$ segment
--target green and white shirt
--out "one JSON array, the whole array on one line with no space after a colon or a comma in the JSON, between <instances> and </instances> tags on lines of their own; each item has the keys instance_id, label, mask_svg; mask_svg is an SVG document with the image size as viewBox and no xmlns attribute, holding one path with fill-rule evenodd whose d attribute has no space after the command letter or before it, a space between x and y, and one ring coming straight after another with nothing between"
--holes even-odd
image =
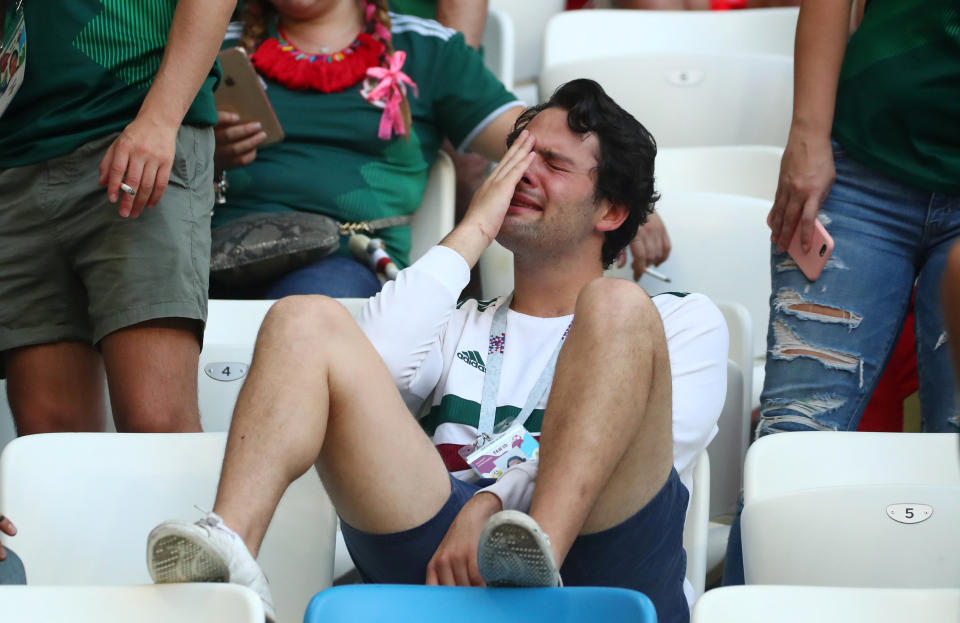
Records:
<instances>
[{"instance_id":1,"label":"green and white shirt","mask_svg":"<svg viewBox=\"0 0 960 623\"><path fill-rule=\"evenodd\" d=\"M0 120L0 169L24 166L68 154L89 141L122 129L134 119L160 65L177 2L173 0L157 0L133 3L126 0L27 0L24 5L30 52L23 85ZM212 90L219 78L219 65L215 64L183 120L186 124L212 125L217 122Z\"/></svg>"},{"instance_id":2,"label":"green and white shirt","mask_svg":"<svg viewBox=\"0 0 960 623\"><path fill-rule=\"evenodd\" d=\"M339 93L291 90L267 80L267 93L285 133L285 141L259 149L256 160L248 166L230 170L226 205L215 208L214 227L246 214L298 210L322 213L341 221L359 222L413 213L420 204L430 168L445 137L462 150L494 119L510 108L521 105L485 67L478 53L466 45L462 35L433 21L391 13L394 48L408 53L403 70L418 86L418 95L407 91L414 125L408 138L397 136L385 141L377 136L382 110L363 99L360 84ZM407 266L410 247L409 225L382 230L376 234L386 242L389 255L400 267Z\"/></svg>"}]
</instances>

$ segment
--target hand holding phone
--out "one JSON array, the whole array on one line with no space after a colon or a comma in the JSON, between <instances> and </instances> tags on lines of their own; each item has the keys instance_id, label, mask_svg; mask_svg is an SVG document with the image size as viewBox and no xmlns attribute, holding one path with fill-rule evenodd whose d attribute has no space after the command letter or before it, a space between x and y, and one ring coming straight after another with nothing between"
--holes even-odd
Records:
<instances>
[{"instance_id":1,"label":"hand holding phone","mask_svg":"<svg viewBox=\"0 0 960 623\"><path fill-rule=\"evenodd\" d=\"M834 246L834 241L818 218L814 223L814 228L808 252L804 252L801 243L801 228L797 226L791 239L787 252L796 262L801 271L809 280L814 281L818 278L832 253Z\"/></svg>"},{"instance_id":2,"label":"hand holding phone","mask_svg":"<svg viewBox=\"0 0 960 623\"><path fill-rule=\"evenodd\" d=\"M223 75L221 82L214 94L216 107L219 112L233 113L239 116L237 123L244 124L258 121L265 136L259 145L268 145L282 140L284 136L282 128L270 103L259 77L242 48L237 47L224 50L219 54Z\"/></svg>"}]
</instances>

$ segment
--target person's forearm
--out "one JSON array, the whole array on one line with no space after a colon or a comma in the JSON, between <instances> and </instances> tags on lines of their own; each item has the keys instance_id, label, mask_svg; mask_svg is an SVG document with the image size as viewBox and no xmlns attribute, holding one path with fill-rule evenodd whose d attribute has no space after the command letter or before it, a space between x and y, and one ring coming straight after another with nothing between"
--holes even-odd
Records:
<instances>
[{"instance_id":1,"label":"person's forearm","mask_svg":"<svg viewBox=\"0 0 960 623\"><path fill-rule=\"evenodd\" d=\"M469 268L448 250L431 249L413 265L400 272L396 279L387 282L379 293L368 301L357 316L357 322L384 361L408 406L415 407L436 387L438 377L425 377L425 368L438 374L442 365L426 365L429 359L441 357L440 347L442 333L455 309L460 295L470 278Z\"/></svg>"},{"instance_id":2,"label":"person's forearm","mask_svg":"<svg viewBox=\"0 0 960 623\"><path fill-rule=\"evenodd\" d=\"M523 105L517 101L516 106L510 107L489 123L466 147L468 151L481 155L494 162L499 161L507 150L506 137L514 128L517 119L524 110Z\"/></svg>"},{"instance_id":3,"label":"person's forearm","mask_svg":"<svg viewBox=\"0 0 960 623\"><path fill-rule=\"evenodd\" d=\"M838 79L846 46L851 0L819 0L815 2L806 2L801 6L796 33L794 79L794 106L791 133L829 135L833 120Z\"/></svg>"},{"instance_id":4,"label":"person's forearm","mask_svg":"<svg viewBox=\"0 0 960 623\"><path fill-rule=\"evenodd\" d=\"M236 0L178 0L160 68L139 112L139 116L149 116L165 125L179 126L213 65L222 42L230 16L236 5Z\"/></svg>"},{"instance_id":5,"label":"person's forearm","mask_svg":"<svg viewBox=\"0 0 960 623\"><path fill-rule=\"evenodd\" d=\"M463 33L468 45L478 49L482 41L488 9L488 0L438 0L437 5L436 19L443 25Z\"/></svg>"},{"instance_id":6,"label":"person's forearm","mask_svg":"<svg viewBox=\"0 0 960 623\"><path fill-rule=\"evenodd\" d=\"M465 217L440 243L441 246L447 247L457 252L466 261L471 270L477 263L484 250L490 246L495 238L497 232L491 231L481 223L469 220Z\"/></svg>"}]
</instances>

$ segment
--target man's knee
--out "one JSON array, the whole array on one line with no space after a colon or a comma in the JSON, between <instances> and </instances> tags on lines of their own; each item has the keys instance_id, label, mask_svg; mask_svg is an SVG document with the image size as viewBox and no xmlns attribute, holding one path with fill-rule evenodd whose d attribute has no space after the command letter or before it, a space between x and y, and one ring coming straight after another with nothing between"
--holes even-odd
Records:
<instances>
[{"instance_id":1,"label":"man's knee","mask_svg":"<svg viewBox=\"0 0 960 623\"><path fill-rule=\"evenodd\" d=\"M4 360L7 377L6 393L19 435L54 432L94 432L104 430L105 412L103 369L98 355L89 347L71 343L61 343L22 348L7 352Z\"/></svg>"},{"instance_id":2,"label":"man's knee","mask_svg":"<svg viewBox=\"0 0 960 623\"><path fill-rule=\"evenodd\" d=\"M201 432L201 428L195 395L192 402L188 401L183 404L150 404L145 400L135 402L132 406L121 408L114 408L114 417L116 426L119 432L136 433L170 433Z\"/></svg>"},{"instance_id":3,"label":"man's knee","mask_svg":"<svg viewBox=\"0 0 960 623\"><path fill-rule=\"evenodd\" d=\"M293 339L306 339L314 337L337 335L348 327L357 326L353 318L344 306L334 299L320 295L298 295L281 298L270 308L263 322L259 340L269 340L276 339L286 341Z\"/></svg>"},{"instance_id":4,"label":"man's knee","mask_svg":"<svg viewBox=\"0 0 960 623\"><path fill-rule=\"evenodd\" d=\"M13 413L18 435L58 432L99 432L105 429L105 408L102 401L94 404L81 404L74 396L62 395L42 395L39 391L18 399L10 396L10 406Z\"/></svg>"},{"instance_id":5,"label":"man's knee","mask_svg":"<svg viewBox=\"0 0 960 623\"><path fill-rule=\"evenodd\" d=\"M600 332L621 332L626 331L630 334L637 334L652 329L662 329L658 310L648 295L637 285L624 279L600 278L592 281L580 291L576 306L576 318L579 325L590 327Z\"/></svg>"}]
</instances>

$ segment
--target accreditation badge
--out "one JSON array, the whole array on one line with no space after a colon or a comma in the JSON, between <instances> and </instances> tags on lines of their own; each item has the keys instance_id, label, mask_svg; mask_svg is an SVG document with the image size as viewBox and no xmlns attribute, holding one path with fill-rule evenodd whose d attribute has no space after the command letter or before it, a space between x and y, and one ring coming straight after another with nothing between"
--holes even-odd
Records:
<instances>
[{"instance_id":1,"label":"accreditation badge","mask_svg":"<svg viewBox=\"0 0 960 623\"><path fill-rule=\"evenodd\" d=\"M23 7L23 0L0 0L0 117L2 115L23 83L25 73L26 53L26 31Z\"/></svg>"},{"instance_id":2,"label":"accreditation badge","mask_svg":"<svg viewBox=\"0 0 960 623\"><path fill-rule=\"evenodd\" d=\"M481 435L472 444L462 447L459 451L460 455L481 478L499 478L510 467L517 463L539 459L539 444L525 428L522 424L514 424L501 433L493 435Z\"/></svg>"}]
</instances>

